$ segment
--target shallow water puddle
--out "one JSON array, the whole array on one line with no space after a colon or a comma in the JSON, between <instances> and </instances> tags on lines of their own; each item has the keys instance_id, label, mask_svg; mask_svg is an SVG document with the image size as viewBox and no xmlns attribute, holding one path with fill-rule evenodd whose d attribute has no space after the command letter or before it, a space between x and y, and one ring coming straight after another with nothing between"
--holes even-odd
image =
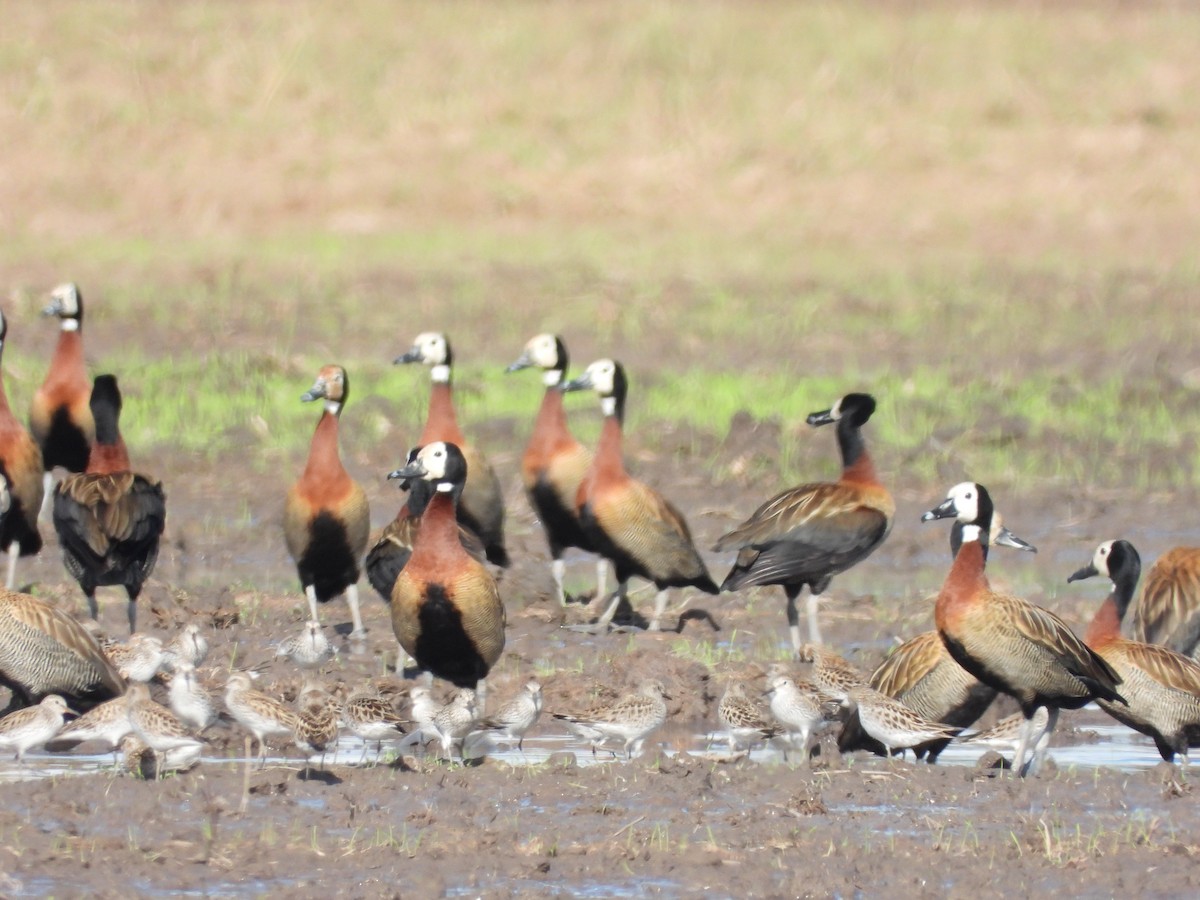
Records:
<instances>
[{"instance_id":1,"label":"shallow water puddle","mask_svg":"<svg viewBox=\"0 0 1200 900\"><path fill-rule=\"evenodd\" d=\"M1098 736L1095 742L1050 747L1049 756L1061 768L1109 768L1126 772L1152 768L1162 760L1151 740L1118 723L1090 724L1086 728ZM605 747L593 752L569 734L544 734L526 738L522 752L514 745L493 742L487 735L470 740L467 746L467 764L484 757L515 767L545 765L554 754L572 753L579 767L626 761L619 748L615 754ZM421 754L412 741L384 742L381 754L372 742L366 746L356 738L343 738L334 751L307 759L293 756L267 756L265 767L288 767L301 772L307 764L312 772L391 763L400 754ZM111 753L83 754L30 753L21 765L10 759L0 763L0 783L93 774L113 769L114 758ZM695 734L691 755L716 761L730 759L724 735L711 732ZM939 764L972 767L988 749L975 744L952 744L940 755ZM748 755L752 761L766 765L797 763L800 755L792 749L786 756L777 742L755 747ZM203 757L200 765L245 765L248 761L241 756ZM438 748L434 743L425 752L425 759L438 759Z\"/></svg>"}]
</instances>

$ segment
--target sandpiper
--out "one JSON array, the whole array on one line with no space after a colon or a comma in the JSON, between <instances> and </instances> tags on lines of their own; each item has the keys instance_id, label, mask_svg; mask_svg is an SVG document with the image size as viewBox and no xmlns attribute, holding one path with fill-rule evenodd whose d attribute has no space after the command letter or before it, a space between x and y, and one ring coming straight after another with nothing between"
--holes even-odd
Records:
<instances>
[{"instance_id":1,"label":"sandpiper","mask_svg":"<svg viewBox=\"0 0 1200 900\"><path fill-rule=\"evenodd\" d=\"M383 740L405 734L405 721L384 698L372 689L360 689L351 694L342 705L341 723L364 742L363 755L359 762L365 759L368 742L375 741L377 745L377 753L381 752Z\"/></svg>"},{"instance_id":2,"label":"sandpiper","mask_svg":"<svg viewBox=\"0 0 1200 900\"><path fill-rule=\"evenodd\" d=\"M639 752L647 736L666 721L667 709L664 699L668 696L660 681L652 680L642 683L637 692L623 697L605 708L581 715L555 714L555 718L564 722L580 737L591 742L593 755L597 747L609 738L617 738L624 741L625 753L628 759Z\"/></svg>"},{"instance_id":3,"label":"sandpiper","mask_svg":"<svg viewBox=\"0 0 1200 900\"><path fill-rule=\"evenodd\" d=\"M963 745L986 747L1001 752L1015 753L1019 744L1021 729L1026 725L1023 714L1018 712L1001 719L990 728L968 734L960 734L957 740ZM1046 727L1049 721L1049 709L1040 706L1035 712L1031 721L1040 736L1033 749L1033 762L1030 766L1030 771L1035 773L1045 758L1051 736L1051 732Z\"/></svg>"},{"instance_id":4,"label":"sandpiper","mask_svg":"<svg viewBox=\"0 0 1200 900\"><path fill-rule=\"evenodd\" d=\"M303 669L317 669L336 656L336 650L329 642L319 622L314 620L310 620L305 623L304 629L301 633L281 642L276 649L276 658L287 658Z\"/></svg>"},{"instance_id":5,"label":"sandpiper","mask_svg":"<svg viewBox=\"0 0 1200 900\"><path fill-rule=\"evenodd\" d=\"M297 698L298 713L292 733L293 742L306 756L321 753L321 766L323 769L325 754L337 745L340 711L338 703L322 686L306 682Z\"/></svg>"},{"instance_id":6,"label":"sandpiper","mask_svg":"<svg viewBox=\"0 0 1200 900\"><path fill-rule=\"evenodd\" d=\"M163 659L163 646L160 638L147 634L134 632L125 643L112 645L105 652L122 677L131 682L148 682L158 671Z\"/></svg>"},{"instance_id":7,"label":"sandpiper","mask_svg":"<svg viewBox=\"0 0 1200 900\"><path fill-rule=\"evenodd\" d=\"M14 750L16 760L21 763L26 751L49 741L63 728L64 714L70 711L65 700L60 696L52 694L43 699L39 705L11 713L0 720L0 749Z\"/></svg>"},{"instance_id":8,"label":"sandpiper","mask_svg":"<svg viewBox=\"0 0 1200 900\"><path fill-rule=\"evenodd\" d=\"M811 753L811 739L814 732L830 719L828 706L829 700L812 684L806 681L799 684L787 675L777 674L770 680L767 694L770 698L770 711L787 732L789 741L794 747L798 742L804 762L808 763Z\"/></svg>"},{"instance_id":9,"label":"sandpiper","mask_svg":"<svg viewBox=\"0 0 1200 900\"><path fill-rule=\"evenodd\" d=\"M868 684L868 679L851 664L837 653L820 644L803 644L798 652L798 659L802 662L812 663L811 680L818 689L829 697L843 703L852 687Z\"/></svg>"},{"instance_id":10,"label":"sandpiper","mask_svg":"<svg viewBox=\"0 0 1200 900\"><path fill-rule=\"evenodd\" d=\"M128 717L126 698L122 696L111 700L103 702L65 725L52 741L54 745L65 744L69 746L91 740L103 741L114 753L114 761L121 739L133 730Z\"/></svg>"},{"instance_id":11,"label":"sandpiper","mask_svg":"<svg viewBox=\"0 0 1200 900\"><path fill-rule=\"evenodd\" d=\"M198 753L204 744L191 734L187 728L171 710L151 700L149 686L143 683L132 684L126 695L129 722L138 738L160 756L170 751L189 749Z\"/></svg>"},{"instance_id":12,"label":"sandpiper","mask_svg":"<svg viewBox=\"0 0 1200 900\"><path fill-rule=\"evenodd\" d=\"M409 693L412 719L419 729L432 732L435 717L443 707L433 697L429 686L419 685L412 688Z\"/></svg>"},{"instance_id":13,"label":"sandpiper","mask_svg":"<svg viewBox=\"0 0 1200 900\"><path fill-rule=\"evenodd\" d=\"M932 740L951 738L961 732L961 728L928 721L901 702L865 685L849 688L844 704L857 709L863 731L883 745L889 756L896 750L902 751Z\"/></svg>"},{"instance_id":14,"label":"sandpiper","mask_svg":"<svg viewBox=\"0 0 1200 900\"><path fill-rule=\"evenodd\" d=\"M266 752L265 738L273 736L292 736L296 727L297 713L281 702L251 687L250 674L243 672L235 672L229 677L224 697L227 710L240 725L249 732L247 739L247 754L251 735L259 743L259 758L265 760Z\"/></svg>"},{"instance_id":15,"label":"sandpiper","mask_svg":"<svg viewBox=\"0 0 1200 900\"><path fill-rule=\"evenodd\" d=\"M761 709L749 696L744 684L739 681L730 681L718 705L717 716L726 732L730 754L736 753L744 743L751 747L762 740L768 740L779 731L767 721Z\"/></svg>"},{"instance_id":16,"label":"sandpiper","mask_svg":"<svg viewBox=\"0 0 1200 900\"><path fill-rule=\"evenodd\" d=\"M198 668L207 657L209 644L199 625L193 622L187 625L164 646L161 666L164 671L173 672L184 662Z\"/></svg>"},{"instance_id":17,"label":"sandpiper","mask_svg":"<svg viewBox=\"0 0 1200 900\"><path fill-rule=\"evenodd\" d=\"M454 698L437 712L432 723L432 729L440 739L443 756L451 757L454 744L459 744L462 759L462 742L473 728L478 717L478 710L475 691L470 688L460 688Z\"/></svg>"},{"instance_id":18,"label":"sandpiper","mask_svg":"<svg viewBox=\"0 0 1200 900\"><path fill-rule=\"evenodd\" d=\"M193 664L185 661L178 661L169 688L169 704L173 712L188 726L202 732L216 721L218 714L217 704L211 692L201 681Z\"/></svg>"},{"instance_id":19,"label":"sandpiper","mask_svg":"<svg viewBox=\"0 0 1200 900\"><path fill-rule=\"evenodd\" d=\"M123 769L129 773L148 780L156 780L169 772L184 771L193 767L199 763L203 745L199 743L174 748L159 754L151 748L134 733L129 733L122 738L117 749L121 752Z\"/></svg>"},{"instance_id":20,"label":"sandpiper","mask_svg":"<svg viewBox=\"0 0 1200 900\"><path fill-rule=\"evenodd\" d=\"M492 732L494 738L516 740L518 749L523 753L523 738L539 717L543 706L542 687L536 679L531 678L514 697L504 704L492 715L482 720L478 726L479 730Z\"/></svg>"}]
</instances>

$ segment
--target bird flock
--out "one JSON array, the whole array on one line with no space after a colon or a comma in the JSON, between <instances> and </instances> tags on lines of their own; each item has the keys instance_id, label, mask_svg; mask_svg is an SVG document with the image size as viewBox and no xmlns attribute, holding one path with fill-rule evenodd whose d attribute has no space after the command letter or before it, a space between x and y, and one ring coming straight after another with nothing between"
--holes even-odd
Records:
<instances>
[{"instance_id":1,"label":"bird flock","mask_svg":"<svg viewBox=\"0 0 1200 900\"><path fill-rule=\"evenodd\" d=\"M542 714L542 686L535 678L488 714L485 679L505 651L507 623L496 574L512 563L505 544L503 491L495 469L458 426L452 384L453 351L446 334L424 331L394 363L428 366L431 386L427 417L418 443L388 479L398 480L406 495L396 517L372 539L367 495L339 459L339 426L351 385L344 367L327 364L300 400L322 404L304 468L283 500L283 543L294 564L311 616L300 633L277 643L275 658L317 676L338 657L319 621L320 606L344 595L350 612L352 652L367 639L356 586L362 573L388 605L401 668L408 656L422 675L408 690L409 713L368 684L339 699L310 675L291 702L255 687L256 670L201 670L209 648L201 627L190 623L169 641L137 631L137 598L155 564L167 517L163 485L133 470L119 426L122 399L115 375L86 376L82 343L83 299L75 284L54 289L44 312L60 321L60 336L45 379L32 400L28 430L16 419L0 381L0 549L8 554L6 589L0 593L0 683L12 689L11 711L0 720L0 744L20 761L35 746L63 749L100 741L142 775L186 768L202 756L205 730L224 717L245 732L245 758L266 758L268 740L281 739L322 762L346 732L368 745L439 746L441 755L465 757L474 740L522 744ZM575 629L601 635L633 618L628 585L637 577L657 590L647 630L662 629L672 588L715 594L771 584L783 587L791 648L807 677L778 662L767 673L765 693L731 678L715 712L731 754L773 740L808 764L818 731L836 723L838 749L892 755L908 750L932 763L953 740L1012 749L1011 768L1022 776L1038 770L1061 711L1092 703L1152 740L1167 762L1200 744L1200 666L1192 657L1200 637L1200 548L1176 548L1151 568L1139 599L1140 557L1127 540L1106 541L1069 581L1105 576L1114 586L1081 638L1056 614L992 587L985 572L990 547L1035 550L1005 527L986 487L970 481L956 485L921 520L951 520L951 564L935 602L932 629L899 645L870 676L860 672L823 641L818 608L834 576L864 561L887 539L895 521L895 502L877 474L863 434L877 404L869 393L849 393L806 419L811 427L833 425L843 467L839 479L802 484L765 501L712 547L735 558L720 584L710 574L682 512L656 489L628 472L623 448L628 375L618 360L600 359L569 380L567 346L557 334L535 335L506 371L541 370L544 393L520 467L528 500L545 533L557 603L567 606L564 553L571 547L596 555L598 615ZM67 572L80 584L93 623L98 618L97 587L116 584L126 591L130 638L118 644L48 601L15 591L17 559L43 550L38 515L49 510ZM584 744L634 755L669 716L667 685L651 678L611 702L550 717ZM592 451L569 431L564 396L584 390L598 396L604 421ZM1000 694L1013 698L1020 712L985 731L966 733ZM433 700L434 677L456 688L444 705ZM1122 622L1133 606L1131 637L1122 637ZM804 635L798 599L808 589ZM0 355L9 334L0 312Z\"/></svg>"}]
</instances>

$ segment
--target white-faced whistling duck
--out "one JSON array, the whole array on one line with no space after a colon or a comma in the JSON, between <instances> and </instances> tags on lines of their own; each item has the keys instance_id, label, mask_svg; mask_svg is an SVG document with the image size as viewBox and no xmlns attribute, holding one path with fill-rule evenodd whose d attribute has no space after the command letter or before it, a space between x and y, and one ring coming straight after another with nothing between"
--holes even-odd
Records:
<instances>
[{"instance_id":1,"label":"white-faced whistling duck","mask_svg":"<svg viewBox=\"0 0 1200 900\"><path fill-rule=\"evenodd\" d=\"M566 374L569 361L567 350L560 336L541 334L530 339L520 357L505 370L511 372L533 367L542 369L545 390L522 462L522 476L530 503L546 534L552 561L552 572L560 605L567 604L563 583L566 566L561 556L568 547L576 547L589 552L595 552L579 521L576 508L579 486L591 464L592 454L573 436L568 427L560 386ZM607 562L602 557L597 564L597 597L605 595Z\"/></svg>"},{"instance_id":2,"label":"white-faced whistling duck","mask_svg":"<svg viewBox=\"0 0 1200 900\"><path fill-rule=\"evenodd\" d=\"M870 679L871 687L902 702L927 720L959 727L967 727L976 721L992 703L997 691L981 682L955 662L935 629L921 634L898 646L876 669ZM856 715L852 714L847 720L839 736L839 750L846 752L863 749L882 755L884 748L864 733ZM1036 552L1036 548L1015 535L1003 525L1000 514L995 512L992 520L990 545ZM912 748L918 759L925 758L932 764L949 743L949 739L941 739ZM951 551L953 559L961 545L963 524L956 520L951 531Z\"/></svg>"},{"instance_id":3,"label":"white-faced whistling duck","mask_svg":"<svg viewBox=\"0 0 1200 900\"><path fill-rule=\"evenodd\" d=\"M423 513L435 492L432 484L422 479L399 479L399 487L408 493L405 502L393 520L382 529L367 554L364 566L369 582L384 601L390 603L393 588L397 577L410 558ZM464 550L480 562L486 562L486 551L480 538L460 521L459 526L459 538ZM416 446L410 452L406 463L412 464L421 448Z\"/></svg>"},{"instance_id":4,"label":"white-faced whistling duck","mask_svg":"<svg viewBox=\"0 0 1200 900\"><path fill-rule=\"evenodd\" d=\"M57 317L61 324L60 335L44 381L34 394L30 414L30 425L33 436L41 448L44 468L44 492L49 498L52 482L52 470L59 465L70 472L84 472L88 464L91 446L95 438L95 426L90 406L92 384L87 375L82 340L83 300L76 284L69 283L58 286L51 292L49 305L43 310L43 315Z\"/></svg>"},{"instance_id":5,"label":"white-faced whistling duck","mask_svg":"<svg viewBox=\"0 0 1200 900\"><path fill-rule=\"evenodd\" d=\"M1086 646L1058 616L1019 598L992 590L985 573L986 540L990 533L993 506L989 493L979 484L964 481L951 489L945 502L922 516L922 521L954 517L963 523L963 541L935 603L935 624L949 652L959 664L979 680L1016 700L1027 722L1013 761L1013 770L1023 775L1029 772L1024 760L1026 750L1038 744L1042 736L1031 734L1034 712L1042 705L1050 712L1045 732L1052 732L1060 709L1077 709L1096 698L1125 703L1117 688L1122 679L1103 658Z\"/></svg>"},{"instance_id":6,"label":"white-faced whistling duck","mask_svg":"<svg viewBox=\"0 0 1200 900\"><path fill-rule=\"evenodd\" d=\"M1131 636L1134 640L1163 645L1179 653L1195 657L1200 646L1200 547L1177 547L1162 555L1150 568L1143 583L1141 595L1134 607L1132 621Z\"/></svg>"},{"instance_id":7,"label":"white-faced whistling duck","mask_svg":"<svg viewBox=\"0 0 1200 900\"><path fill-rule=\"evenodd\" d=\"M413 462L388 475L392 478L424 479L434 485L434 494L424 512L411 556L397 578L393 589L391 607L393 630L401 646L422 668L461 687L476 687L502 653L505 641L505 612L495 580L486 566L470 556L461 545L455 508L469 473L463 452L453 443L436 441L422 447Z\"/></svg>"},{"instance_id":8,"label":"white-faced whistling duck","mask_svg":"<svg viewBox=\"0 0 1200 900\"><path fill-rule=\"evenodd\" d=\"M136 630L136 600L157 559L166 516L163 485L131 471L128 453L118 426L122 402L116 376L102 374L95 379L90 405L96 425L96 437L85 473L70 475L57 485L54 494L53 521L62 547L65 567L85 593L92 619L99 617L95 593L97 586L122 585L128 594L127 610L131 633Z\"/></svg>"},{"instance_id":9,"label":"white-faced whistling duck","mask_svg":"<svg viewBox=\"0 0 1200 900\"><path fill-rule=\"evenodd\" d=\"M312 387L300 397L305 402L324 400L324 409L314 432L305 469L287 495L284 512L284 533L288 550L295 564L309 604L311 619L317 621L317 604L327 602L344 593L351 612L353 627L351 638L357 640L365 636L359 605L357 585L360 564L370 532L368 500L362 487L349 476L341 462L338 444L338 422L349 395L348 378L343 367L329 364L321 369Z\"/></svg>"},{"instance_id":10,"label":"white-faced whistling duck","mask_svg":"<svg viewBox=\"0 0 1200 900\"><path fill-rule=\"evenodd\" d=\"M810 588L807 612L810 643L822 643L817 616L818 605L833 576L864 560L883 542L891 529L895 508L892 496L879 482L860 430L875 410L875 400L867 394L851 393L840 399L830 410L810 414L806 420L812 427L835 423L844 469L838 482L804 484L780 494L761 506L751 517L719 540L714 548L719 551L738 550L737 560L720 589L730 591L753 585L782 585L787 597L787 615L794 649L801 646L797 600L805 584Z\"/></svg>"},{"instance_id":11,"label":"white-faced whistling duck","mask_svg":"<svg viewBox=\"0 0 1200 900\"><path fill-rule=\"evenodd\" d=\"M620 602L626 599L629 579L635 576L652 581L658 590L650 631L659 629L670 587L694 587L711 595L719 592L696 548L684 516L657 491L627 474L623 458L623 422L628 380L621 364L608 358L591 363L583 375L560 386L564 392L591 389L600 396L604 419L596 452L578 491L576 505L582 526L594 550L613 563L619 588L609 605L591 631L607 631Z\"/></svg>"},{"instance_id":12,"label":"white-faced whistling duck","mask_svg":"<svg viewBox=\"0 0 1200 900\"><path fill-rule=\"evenodd\" d=\"M453 355L449 341L443 333L427 332L417 336L412 347L394 360L395 364L420 363L431 368L431 394L427 418L418 445L423 446L433 442L452 443L459 447L466 460L470 474L458 510L458 517L483 540L489 562L507 568L510 563L504 544L504 499L499 480L483 453L466 441L458 424L453 398L451 382Z\"/></svg>"},{"instance_id":13,"label":"white-faced whistling duck","mask_svg":"<svg viewBox=\"0 0 1200 900\"><path fill-rule=\"evenodd\" d=\"M50 694L61 694L83 709L119 695L125 690L125 683L88 630L69 614L39 598L9 591L0 591L0 683L12 690L11 708L33 704Z\"/></svg>"},{"instance_id":14,"label":"white-faced whistling duck","mask_svg":"<svg viewBox=\"0 0 1200 900\"><path fill-rule=\"evenodd\" d=\"M15 586L17 557L37 554L43 545L37 522L44 496L43 467L41 450L11 411L0 372L0 473L6 477L10 496L10 506L7 514L0 521L0 549L8 553L8 564L6 587L11 591ZM7 320L0 311L0 355L2 355L7 336Z\"/></svg>"},{"instance_id":15,"label":"white-faced whistling duck","mask_svg":"<svg viewBox=\"0 0 1200 900\"><path fill-rule=\"evenodd\" d=\"M1126 540L1102 542L1095 552L1091 563L1070 576L1068 583L1098 575L1111 578L1113 589L1096 613L1084 635L1084 642L1104 659L1121 678L1121 693L1128 705L1098 700L1100 706L1120 722L1153 739L1163 759L1170 763L1178 753L1187 766L1189 747L1200 746L1200 664L1187 657L1159 645L1124 639L1120 633L1121 622L1134 596L1141 568L1140 558L1135 548Z\"/></svg>"}]
</instances>

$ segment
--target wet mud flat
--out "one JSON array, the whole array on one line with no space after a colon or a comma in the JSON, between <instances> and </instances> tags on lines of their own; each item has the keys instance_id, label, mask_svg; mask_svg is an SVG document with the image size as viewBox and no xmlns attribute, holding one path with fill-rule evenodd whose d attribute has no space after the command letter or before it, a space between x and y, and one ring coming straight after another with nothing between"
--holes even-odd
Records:
<instances>
[{"instance_id":1,"label":"wet mud flat","mask_svg":"<svg viewBox=\"0 0 1200 900\"><path fill-rule=\"evenodd\" d=\"M1156 762L1148 743L1093 711L1063 714L1045 771L1025 781L974 764L981 752L949 751L937 767L834 753L829 736L811 769L774 751L728 762L706 741L725 682L736 676L761 689L766 666L787 656L782 596L772 588L713 598L674 591L668 615L676 631L587 636L561 628L592 614L583 602L561 610L553 598L543 538L515 484L509 494L509 547L515 563L500 580L508 615L507 650L488 680L491 710L535 673L544 684L546 711L527 741L527 760L508 750L467 766L408 751L357 767L362 747L350 739L321 769L279 744L265 768L253 769L243 812L243 734L224 724L207 731L208 751L198 768L154 783L112 772L102 752L36 757L25 772L0 763L0 896L545 896L937 896L967 893L983 897L1067 890L1074 896L1189 896L1199 888L1200 816L1191 778ZM249 514L236 520L212 514L240 503L246 486L187 476L187 460L164 458L161 475L171 487L167 543L141 603L144 628L163 637L193 619L208 628L211 675L271 659L274 643L299 631L307 611L277 529L289 472L256 484ZM939 492L909 490L898 494L898 525L875 557L837 581L821 614L830 642L869 672L896 641L932 627L930 597L948 567L944 531L915 523ZM1042 547L1036 558L996 556L990 572L1081 629L1104 592L1055 589L1106 533L1110 498L1072 497L1072 521L1063 525L1058 491L1006 493L1007 522ZM629 689L646 677L662 680L671 695L669 720L637 759L612 759L571 741L548 714L577 711ZM320 611L341 652L320 677L339 696L370 680L407 709L403 697L413 680L393 674L395 650L387 609L362 585L367 652L349 653L347 606L338 600ZM648 482L672 486L672 499L691 512L698 545L706 547L773 487L678 477L678 461L666 453L639 465ZM66 578L52 534L45 549L20 570L38 594L83 614L82 598ZM1127 521L1155 521L1160 548L1186 542L1190 521L1132 493L1120 501ZM282 660L270 666L260 688L291 700L304 676ZM101 595L101 624L117 638L125 635L123 598ZM568 587L587 596L593 569L589 558L571 557ZM370 485L377 527L399 504L394 491ZM634 610L648 612L650 596L634 591ZM709 555L710 568L720 574L730 561ZM981 725L1012 711L1000 704Z\"/></svg>"},{"instance_id":2,"label":"wet mud flat","mask_svg":"<svg viewBox=\"0 0 1200 900\"><path fill-rule=\"evenodd\" d=\"M727 763L654 751L632 761L581 766L566 752L530 768L491 760L469 767L409 759L354 769L335 765L323 771L273 763L251 774L249 804L239 815L244 767L236 760L209 759L192 771L156 783L104 772L4 784L0 890L6 896L290 895L295 896L765 896L948 895L1010 896L1057 891L1095 897L1133 890L1144 896L1188 896L1200 889L1196 859L1200 819L1191 787L1165 765L1135 772L1050 765L1040 777L1022 781L969 766L916 766L879 760L841 761L827 768L743 760Z\"/></svg>"}]
</instances>

